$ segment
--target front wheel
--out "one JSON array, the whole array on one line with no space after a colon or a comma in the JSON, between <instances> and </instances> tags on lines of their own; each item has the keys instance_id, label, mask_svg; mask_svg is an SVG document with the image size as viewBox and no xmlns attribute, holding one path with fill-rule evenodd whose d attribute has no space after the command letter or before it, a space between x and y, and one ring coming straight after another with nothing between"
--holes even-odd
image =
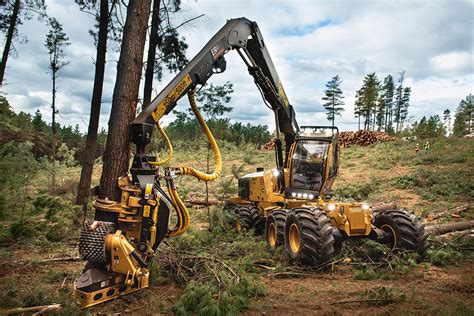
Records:
<instances>
[{"instance_id":1,"label":"front wheel","mask_svg":"<svg viewBox=\"0 0 474 316\"><path fill-rule=\"evenodd\" d=\"M420 255L420 259L426 257L428 246L428 235L423 224L421 223L421 219L412 213L404 210L388 210L375 215L374 226L384 231L387 235L387 243L393 251L400 249L414 251Z\"/></svg>"},{"instance_id":2,"label":"front wheel","mask_svg":"<svg viewBox=\"0 0 474 316\"><path fill-rule=\"evenodd\" d=\"M330 261L334 253L334 244L333 229L326 214L321 210L317 208L306 208L302 207L293 209L288 215L285 222L285 230L284 235L285 243L285 247L290 257L299 263L307 265L314 266Z\"/></svg>"}]
</instances>

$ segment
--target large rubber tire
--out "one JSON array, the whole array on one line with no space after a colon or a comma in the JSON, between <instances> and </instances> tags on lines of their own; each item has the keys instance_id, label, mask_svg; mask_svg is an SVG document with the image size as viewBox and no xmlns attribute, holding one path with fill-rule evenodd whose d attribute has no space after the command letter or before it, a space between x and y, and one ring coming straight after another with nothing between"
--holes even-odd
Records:
<instances>
[{"instance_id":1,"label":"large rubber tire","mask_svg":"<svg viewBox=\"0 0 474 316\"><path fill-rule=\"evenodd\" d=\"M276 210L271 212L268 216L266 220L265 227L265 238L269 247L274 250L276 247L284 244L284 235L285 221L288 214L288 210Z\"/></svg>"},{"instance_id":2,"label":"large rubber tire","mask_svg":"<svg viewBox=\"0 0 474 316\"><path fill-rule=\"evenodd\" d=\"M307 208L301 207L292 209L286 218L284 235L285 247L291 259L296 261L301 264L312 266L319 265L330 261L334 253L334 244L333 229L326 214L321 210L317 208Z\"/></svg>"},{"instance_id":3,"label":"large rubber tire","mask_svg":"<svg viewBox=\"0 0 474 316\"><path fill-rule=\"evenodd\" d=\"M420 258L425 258L427 254L427 250L429 246L428 239L428 234L425 230L425 228L421 221L422 220L413 213L403 210L388 210L377 214L376 213L374 220L374 226L385 231L390 233L392 237L389 241L389 245L393 251L403 250L416 251L420 256Z\"/></svg>"},{"instance_id":4,"label":"large rubber tire","mask_svg":"<svg viewBox=\"0 0 474 316\"><path fill-rule=\"evenodd\" d=\"M239 223L242 229L250 230L253 229L256 235L262 234L265 228L265 219L261 215L259 209L254 206L250 205L239 205L236 209L237 214Z\"/></svg>"}]
</instances>

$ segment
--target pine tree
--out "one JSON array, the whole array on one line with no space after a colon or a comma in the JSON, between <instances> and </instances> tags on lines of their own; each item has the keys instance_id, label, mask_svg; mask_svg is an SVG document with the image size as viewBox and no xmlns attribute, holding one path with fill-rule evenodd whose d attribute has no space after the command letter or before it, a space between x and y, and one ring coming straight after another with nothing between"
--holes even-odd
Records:
<instances>
[{"instance_id":1,"label":"pine tree","mask_svg":"<svg viewBox=\"0 0 474 316\"><path fill-rule=\"evenodd\" d=\"M41 20L47 17L46 12L46 6L44 0L34 0L36 1L29 0L25 1L15 0L0 0L0 29L5 35L4 49L0 61L0 86L2 86L4 78L8 58L11 52L14 51L13 41L18 35L18 27L23 24L24 20L29 20L35 15Z\"/></svg>"},{"instance_id":2,"label":"pine tree","mask_svg":"<svg viewBox=\"0 0 474 316\"><path fill-rule=\"evenodd\" d=\"M410 100L411 89L410 87L406 87L403 89L403 93L400 111L400 132L403 128L403 125L408 115L409 100Z\"/></svg>"},{"instance_id":3,"label":"pine tree","mask_svg":"<svg viewBox=\"0 0 474 316\"><path fill-rule=\"evenodd\" d=\"M87 215L87 201L89 194L94 163L96 157L97 147L97 135L99 123L104 79L108 36L110 23L110 13L114 11L116 1L112 1L109 12L109 0L100 0L99 11L97 18L99 22L98 29L96 57L94 83L91 101L91 108L86 143L82 157L82 167L76 200L76 204L83 206L84 219ZM81 10L85 10L85 6L90 5L94 7L98 4L91 0L87 2L80 0L75 0L82 5Z\"/></svg>"},{"instance_id":4,"label":"pine tree","mask_svg":"<svg viewBox=\"0 0 474 316\"><path fill-rule=\"evenodd\" d=\"M334 127L335 115L340 116L342 111L344 110L343 106L345 103L341 100L344 98L342 90L340 88L341 81L338 75L336 75L328 82L326 84L325 96L321 99L327 102L323 104L323 105L327 112L327 119L332 122L332 126Z\"/></svg>"},{"instance_id":5,"label":"pine tree","mask_svg":"<svg viewBox=\"0 0 474 316\"><path fill-rule=\"evenodd\" d=\"M447 136L449 136L451 132L451 113L449 109L446 109L443 113L443 119L444 125L446 129L447 133Z\"/></svg>"},{"instance_id":6,"label":"pine tree","mask_svg":"<svg viewBox=\"0 0 474 316\"><path fill-rule=\"evenodd\" d=\"M358 90L357 89L356 94L354 108L354 114L355 116L358 120L358 130L360 130L361 117L363 113L363 93L362 88Z\"/></svg>"},{"instance_id":7,"label":"pine tree","mask_svg":"<svg viewBox=\"0 0 474 316\"><path fill-rule=\"evenodd\" d=\"M127 172L131 150L131 140L124 135L130 135L130 123L135 117L143 59L143 52L145 44L148 20L150 13L150 5L151 0L131 0L128 2L127 13L123 33L120 56L117 66L117 72L112 101L111 114L109 120L109 132L103 156L103 170L100 182L100 189L99 196L102 198L108 197L109 199L116 200L120 199L120 189L118 186L117 179Z\"/></svg>"},{"instance_id":8,"label":"pine tree","mask_svg":"<svg viewBox=\"0 0 474 316\"><path fill-rule=\"evenodd\" d=\"M393 78L390 74L384 79L384 83L382 89L383 97L383 101L385 109L384 128L384 130L389 132L393 130L392 125L393 104L394 92L394 85Z\"/></svg>"},{"instance_id":9,"label":"pine tree","mask_svg":"<svg viewBox=\"0 0 474 316\"><path fill-rule=\"evenodd\" d=\"M456 111L455 117L453 125L453 136L461 137L467 134L474 133L474 95L470 94L466 98L461 101Z\"/></svg>"},{"instance_id":10,"label":"pine tree","mask_svg":"<svg viewBox=\"0 0 474 316\"><path fill-rule=\"evenodd\" d=\"M372 127L374 130L376 114L377 106L377 102L379 98L380 82L377 77L375 72L366 75L364 79L362 88L358 91L359 99L356 103L358 103L359 108L361 115L364 119L364 130L370 130L371 124L373 124Z\"/></svg>"},{"instance_id":11,"label":"pine tree","mask_svg":"<svg viewBox=\"0 0 474 316\"><path fill-rule=\"evenodd\" d=\"M179 34L178 28L202 16L192 18L176 26L172 24L174 14L181 10L181 0L164 1L158 0L153 0L150 31L148 45L147 59L145 71L143 99L143 110L148 106L152 98L153 80L156 75L157 80L162 80L163 70L165 67L170 72L174 72L182 69L188 62L185 54L188 47L184 37Z\"/></svg>"},{"instance_id":12,"label":"pine tree","mask_svg":"<svg viewBox=\"0 0 474 316\"><path fill-rule=\"evenodd\" d=\"M57 125L55 119L56 115L58 112L56 105L57 79L60 71L68 62L63 61L64 55L64 47L70 45L69 39L64 32L61 24L54 18L50 18L49 25L50 23L51 28L46 37L46 40L44 46L47 48L50 59L49 69L51 70L52 86L52 103L51 107L52 109L52 138L51 159L54 163L56 159L56 143ZM55 174L53 170L52 177L52 187L55 188Z\"/></svg>"},{"instance_id":13,"label":"pine tree","mask_svg":"<svg viewBox=\"0 0 474 316\"><path fill-rule=\"evenodd\" d=\"M399 131L401 119L401 115L403 104L403 83L405 74L405 70L400 73L400 76L398 81L399 85L397 86L396 93L396 99L394 111L394 118L393 120L396 124L395 132L398 133Z\"/></svg>"}]
</instances>

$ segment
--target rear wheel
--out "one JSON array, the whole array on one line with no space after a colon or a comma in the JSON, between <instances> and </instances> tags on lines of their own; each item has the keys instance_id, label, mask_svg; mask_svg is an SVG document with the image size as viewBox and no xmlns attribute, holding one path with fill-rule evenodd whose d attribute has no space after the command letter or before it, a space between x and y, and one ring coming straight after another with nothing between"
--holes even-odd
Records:
<instances>
[{"instance_id":1,"label":"rear wheel","mask_svg":"<svg viewBox=\"0 0 474 316\"><path fill-rule=\"evenodd\" d=\"M241 229L245 229L247 230L254 229L255 234L260 234L264 232L265 226L265 220L261 215L259 209L252 205L240 205L236 208L236 212L238 220L238 225L240 225Z\"/></svg>"},{"instance_id":2,"label":"rear wheel","mask_svg":"<svg viewBox=\"0 0 474 316\"><path fill-rule=\"evenodd\" d=\"M266 220L265 227L265 236L267 243L271 249L275 249L278 246L284 244L284 232L285 222L288 212L287 210L275 210L270 213Z\"/></svg>"},{"instance_id":3,"label":"rear wheel","mask_svg":"<svg viewBox=\"0 0 474 316\"><path fill-rule=\"evenodd\" d=\"M235 231L240 232L241 228L240 224L238 220L238 215L237 211L238 205L233 203L229 201L225 201L223 207L223 212L225 217L226 225L232 229L235 229Z\"/></svg>"},{"instance_id":4,"label":"rear wheel","mask_svg":"<svg viewBox=\"0 0 474 316\"><path fill-rule=\"evenodd\" d=\"M422 259L426 256L428 247L428 235L423 224L421 223L421 219L412 213L404 210L388 210L375 215L374 226L382 230L387 233L387 244L395 251L398 249L408 250L417 252Z\"/></svg>"},{"instance_id":5,"label":"rear wheel","mask_svg":"<svg viewBox=\"0 0 474 316\"><path fill-rule=\"evenodd\" d=\"M333 229L325 213L319 209L315 208L294 208L288 215L285 222L285 229L284 233L285 247L290 257L300 263L312 266L328 262L334 254L334 244Z\"/></svg>"}]
</instances>

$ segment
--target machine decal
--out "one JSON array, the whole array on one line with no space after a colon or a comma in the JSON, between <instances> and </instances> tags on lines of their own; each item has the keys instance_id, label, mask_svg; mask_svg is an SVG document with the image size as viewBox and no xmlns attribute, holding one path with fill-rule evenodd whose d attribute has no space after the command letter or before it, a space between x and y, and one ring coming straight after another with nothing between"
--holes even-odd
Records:
<instances>
[{"instance_id":1,"label":"machine decal","mask_svg":"<svg viewBox=\"0 0 474 316\"><path fill-rule=\"evenodd\" d=\"M181 95L189 86L193 82L189 74L186 74L184 77L173 89L163 100L152 114L155 121L158 121L166 112L170 105L177 101Z\"/></svg>"},{"instance_id":2,"label":"machine decal","mask_svg":"<svg viewBox=\"0 0 474 316\"><path fill-rule=\"evenodd\" d=\"M212 56L213 56L214 60L217 60L219 57L223 55L225 51L223 47L220 47L217 45L213 47L210 52L211 52Z\"/></svg>"}]
</instances>

